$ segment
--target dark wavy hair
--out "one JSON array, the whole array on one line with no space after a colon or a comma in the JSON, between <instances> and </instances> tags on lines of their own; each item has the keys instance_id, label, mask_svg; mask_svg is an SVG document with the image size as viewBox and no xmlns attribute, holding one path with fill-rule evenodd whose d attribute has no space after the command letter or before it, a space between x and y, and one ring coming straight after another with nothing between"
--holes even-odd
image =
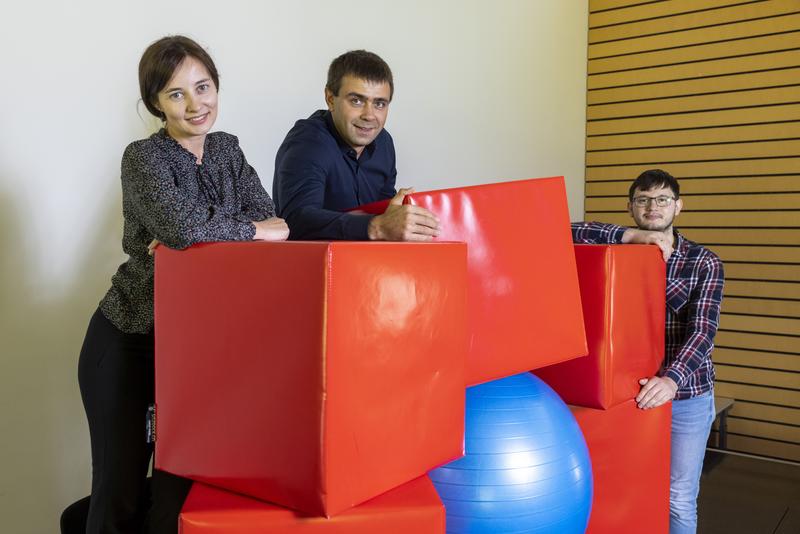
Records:
<instances>
[{"instance_id":1,"label":"dark wavy hair","mask_svg":"<svg viewBox=\"0 0 800 534\"><path fill-rule=\"evenodd\" d=\"M189 56L193 57L202 63L208 71L218 91L219 88L219 79L218 72L213 61L207 52L200 45L190 38L178 35L164 37L152 43L144 52L139 63L139 84L142 101L149 112L164 121L165 115L157 106L159 92L164 89L166 85L172 77L177 67Z\"/></svg>"},{"instance_id":2,"label":"dark wavy hair","mask_svg":"<svg viewBox=\"0 0 800 534\"><path fill-rule=\"evenodd\" d=\"M634 180L629 189L629 201L632 201L636 189L642 191L646 191L665 187L669 187L677 200L680 196L680 187L678 181L666 171L659 169L651 169L643 172Z\"/></svg>"}]
</instances>

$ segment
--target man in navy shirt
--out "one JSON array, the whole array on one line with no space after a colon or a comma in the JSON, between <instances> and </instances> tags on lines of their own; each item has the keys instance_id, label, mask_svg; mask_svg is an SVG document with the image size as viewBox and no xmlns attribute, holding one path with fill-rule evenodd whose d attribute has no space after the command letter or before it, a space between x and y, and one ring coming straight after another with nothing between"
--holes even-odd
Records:
<instances>
[{"instance_id":1,"label":"man in navy shirt","mask_svg":"<svg viewBox=\"0 0 800 534\"><path fill-rule=\"evenodd\" d=\"M308 119L299 120L287 135L276 156L273 196L278 214L287 221L293 239L428 241L439 234L439 222L436 216L424 208L402 204L405 195L411 193L411 188L395 192L396 160L392 137L383 129L394 90L391 69L378 55L362 50L348 52L334 59L329 68L325 94L327 109L314 112ZM356 212L342 213L357 206L385 199L392 199L384 214L376 216Z\"/></svg>"}]
</instances>

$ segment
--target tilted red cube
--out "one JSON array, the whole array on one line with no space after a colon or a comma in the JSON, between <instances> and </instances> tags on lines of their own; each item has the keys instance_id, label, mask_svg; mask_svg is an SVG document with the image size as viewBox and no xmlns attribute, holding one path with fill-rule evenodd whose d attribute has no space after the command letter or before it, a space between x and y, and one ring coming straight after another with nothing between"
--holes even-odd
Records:
<instances>
[{"instance_id":1,"label":"tilted red cube","mask_svg":"<svg viewBox=\"0 0 800 534\"><path fill-rule=\"evenodd\" d=\"M340 514L332 518L308 517L297 512L200 484L194 484L182 510L179 521L179 534L376 534L445 534L445 510L428 476L423 476Z\"/></svg>"},{"instance_id":2,"label":"tilted red cube","mask_svg":"<svg viewBox=\"0 0 800 534\"><path fill-rule=\"evenodd\" d=\"M524 180L417 193L406 196L405 202L427 208L440 218L442 230L439 240L465 241L468 245L469 287L468 291L470 344L467 359L467 385L473 385L586 355L586 345L578 284L563 177ZM357 208L370 213L383 213L388 205L386 201Z\"/></svg>"},{"instance_id":3,"label":"tilted red cube","mask_svg":"<svg viewBox=\"0 0 800 534\"><path fill-rule=\"evenodd\" d=\"M460 243L418 244L405 243L303 242L273 243L253 242L201 245L179 252L160 247L156 256L155 307L157 435L155 462L160 469L308 513L331 516L421 475L429 469L460 456L463 452L466 246Z\"/></svg>"},{"instance_id":4,"label":"tilted red cube","mask_svg":"<svg viewBox=\"0 0 800 534\"><path fill-rule=\"evenodd\" d=\"M598 408L607 408L634 398L640 390L638 379L652 376L658 371L664 356L665 292L665 264L657 247L640 245L575 245L575 250L589 353L586 358L581 358L534 370L535 374L546 382L569 404Z\"/></svg>"},{"instance_id":5,"label":"tilted red cube","mask_svg":"<svg viewBox=\"0 0 800 534\"><path fill-rule=\"evenodd\" d=\"M582 431L590 453L594 483L593 499L587 534L633 534L645 531L652 534L667 534L669 529L670 443L671 427L671 402L650 410L640 410L633 399L605 410L571 406L572 411Z\"/></svg>"}]
</instances>

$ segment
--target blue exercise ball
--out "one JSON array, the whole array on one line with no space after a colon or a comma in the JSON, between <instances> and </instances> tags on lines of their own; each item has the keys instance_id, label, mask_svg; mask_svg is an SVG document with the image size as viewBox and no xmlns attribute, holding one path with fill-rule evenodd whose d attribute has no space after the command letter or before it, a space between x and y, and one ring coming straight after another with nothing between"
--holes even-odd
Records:
<instances>
[{"instance_id":1,"label":"blue exercise ball","mask_svg":"<svg viewBox=\"0 0 800 534\"><path fill-rule=\"evenodd\" d=\"M531 373L524 373L468 388L466 400L465 456L432 471L430 476L445 506L448 533L512 533L583 534L587 526L591 507L593 482L590 458L582 432L567 406L549 386Z\"/></svg>"}]
</instances>

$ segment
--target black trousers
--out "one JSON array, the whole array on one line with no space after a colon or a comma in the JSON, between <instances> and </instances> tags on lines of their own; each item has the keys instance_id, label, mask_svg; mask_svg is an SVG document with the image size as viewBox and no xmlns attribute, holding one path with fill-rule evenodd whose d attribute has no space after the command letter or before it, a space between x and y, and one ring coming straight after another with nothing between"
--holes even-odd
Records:
<instances>
[{"instance_id":1,"label":"black trousers","mask_svg":"<svg viewBox=\"0 0 800 534\"><path fill-rule=\"evenodd\" d=\"M79 381L81 394L89 425L92 457L92 489L86 527L86 534L127 534L132 533L175 534L180 510L191 486L191 481L154 469L150 492L147 487L146 475L153 448L146 441L145 421L148 407L154 400L154 339L152 334L130 334L120 331L98 309L91 319L81 352L79 363Z\"/></svg>"}]
</instances>

